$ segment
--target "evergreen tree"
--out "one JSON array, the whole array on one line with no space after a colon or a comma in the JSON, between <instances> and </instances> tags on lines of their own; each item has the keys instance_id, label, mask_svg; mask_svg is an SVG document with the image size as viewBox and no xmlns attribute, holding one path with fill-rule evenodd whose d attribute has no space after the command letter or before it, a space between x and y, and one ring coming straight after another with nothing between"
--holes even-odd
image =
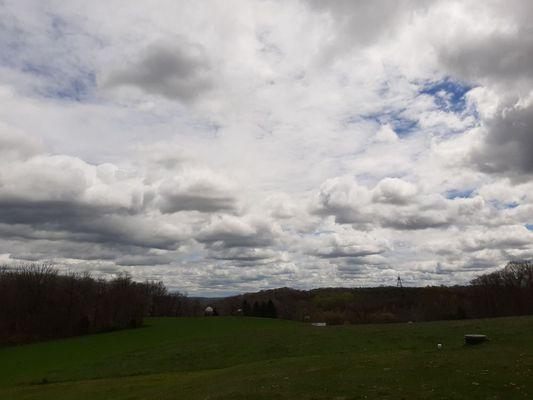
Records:
<instances>
[{"instance_id":1,"label":"evergreen tree","mask_svg":"<svg viewBox=\"0 0 533 400\"><path fill-rule=\"evenodd\" d=\"M277 311L275 306L271 299L269 299L266 305L265 313L265 317L270 318L277 318Z\"/></svg>"},{"instance_id":2,"label":"evergreen tree","mask_svg":"<svg viewBox=\"0 0 533 400\"><path fill-rule=\"evenodd\" d=\"M261 316L261 309L260 305L256 300L253 304L252 309L252 316L257 317Z\"/></svg>"},{"instance_id":3,"label":"evergreen tree","mask_svg":"<svg viewBox=\"0 0 533 400\"><path fill-rule=\"evenodd\" d=\"M242 315L244 316L248 316L252 315L252 311L250 306L246 299L242 303L241 310L242 308Z\"/></svg>"}]
</instances>

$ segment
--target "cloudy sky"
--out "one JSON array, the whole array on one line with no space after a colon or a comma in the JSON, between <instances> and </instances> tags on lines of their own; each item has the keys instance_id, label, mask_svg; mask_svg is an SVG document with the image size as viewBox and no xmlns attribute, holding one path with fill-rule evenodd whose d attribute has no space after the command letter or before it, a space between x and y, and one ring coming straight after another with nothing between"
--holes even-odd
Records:
<instances>
[{"instance_id":1,"label":"cloudy sky","mask_svg":"<svg viewBox=\"0 0 533 400\"><path fill-rule=\"evenodd\" d=\"M108 276L127 270L136 280L156 279L187 294L212 296L277 287L363 286L395 284L398 273L407 285L467 283L474 275L503 266L508 260L533 258L533 3L528 0L479 0L271 1L80 1L0 0L0 263L54 262L59 268Z\"/></svg>"}]
</instances>

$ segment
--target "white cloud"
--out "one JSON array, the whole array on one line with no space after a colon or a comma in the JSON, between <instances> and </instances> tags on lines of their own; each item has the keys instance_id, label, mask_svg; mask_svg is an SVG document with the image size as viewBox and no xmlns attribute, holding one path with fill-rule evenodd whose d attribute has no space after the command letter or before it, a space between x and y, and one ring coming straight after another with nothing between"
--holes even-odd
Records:
<instances>
[{"instance_id":1,"label":"white cloud","mask_svg":"<svg viewBox=\"0 0 533 400\"><path fill-rule=\"evenodd\" d=\"M531 72L531 3L523 0L479 2L475 1L320 2L306 1L159 2L157 7L141 2L109 2L2 2L0 15L0 260L54 260L65 268L91 269L104 275L127 269L138 279L162 279L172 287L194 293L224 293L278 286L297 286L393 284L399 272L408 284L463 283L476 274L503 264L507 259L532 256L531 231L525 227L533 223L531 144L533 76Z\"/></svg>"},{"instance_id":2,"label":"white cloud","mask_svg":"<svg viewBox=\"0 0 533 400\"><path fill-rule=\"evenodd\" d=\"M385 124L380 127L375 136L375 140L378 142L395 142L399 139L397 135L389 124Z\"/></svg>"}]
</instances>

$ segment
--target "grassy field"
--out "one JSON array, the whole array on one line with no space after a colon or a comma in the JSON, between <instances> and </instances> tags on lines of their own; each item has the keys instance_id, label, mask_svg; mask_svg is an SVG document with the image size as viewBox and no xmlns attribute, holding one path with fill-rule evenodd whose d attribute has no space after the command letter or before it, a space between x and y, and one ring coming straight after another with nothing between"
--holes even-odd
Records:
<instances>
[{"instance_id":1,"label":"grassy field","mask_svg":"<svg viewBox=\"0 0 533 400\"><path fill-rule=\"evenodd\" d=\"M230 317L211 318L148 319L144 328L0 349L0 399L92 399L393 399L510 399L533 398L533 317L505 318L486 320L358 326L316 327L291 321ZM491 339L490 343L466 348L462 342L464 333L486 333ZM437 350L437 343L443 343L443 350Z\"/></svg>"}]
</instances>

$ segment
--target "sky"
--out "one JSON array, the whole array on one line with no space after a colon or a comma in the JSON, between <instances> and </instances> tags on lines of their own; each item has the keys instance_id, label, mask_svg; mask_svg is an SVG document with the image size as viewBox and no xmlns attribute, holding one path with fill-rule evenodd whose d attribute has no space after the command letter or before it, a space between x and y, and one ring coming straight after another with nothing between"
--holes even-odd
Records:
<instances>
[{"instance_id":1,"label":"sky","mask_svg":"<svg viewBox=\"0 0 533 400\"><path fill-rule=\"evenodd\" d=\"M50 262L62 271L87 272L106 278L125 271L137 280L160 280L173 290L196 296L218 296L286 286L301 289L320 287L395 285L398 274L407 286L466 284L477 275L503 267L508 261L533 258L533 2L527 0L432 0L320 1L316 0L102 1L0 0L0 263L16 266L31 262Z\"/></svg>"}]
</instances>

